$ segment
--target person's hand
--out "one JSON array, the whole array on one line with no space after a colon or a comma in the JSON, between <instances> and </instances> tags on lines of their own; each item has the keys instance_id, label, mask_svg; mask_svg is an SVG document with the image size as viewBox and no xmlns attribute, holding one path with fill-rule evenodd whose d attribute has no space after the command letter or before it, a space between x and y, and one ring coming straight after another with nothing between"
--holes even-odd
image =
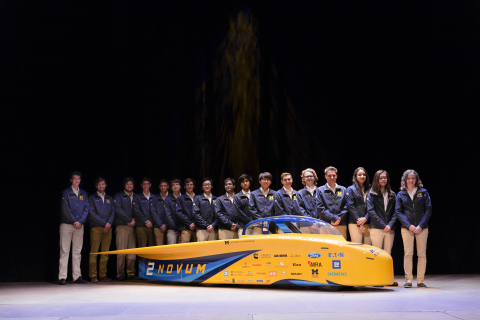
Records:
<instances>
[{"instance_id":1,"label":"person's hand","mask_svg":"<svg viewBox=\"0 0 480 320\"><path fill-rule=\"evenodd\" d=\"M103 234L107 234L109 230L110 229L106 227L104 228L103 228L102 232Z\"/></svg>"},{"instance_id":2,"label":"person's hand","mask_svg":"<svg viewBox=\"0 0 480 320\"><path fill-rule=\"evenodd\" d=\"M357 220L357 225L362 225L366 223L367 221L368 220L364 217L362 217Z\"/></svg>"},{"instance_id":3,"label":"person's hand","mask_svg":"<svg viewBox=\"0 0 480 320\"><path fill-rule=\"evenodd\" d=\"M331 222L332 225L335 226L339 225L339 224L341 220L341 218L338 218L335 222Z\"/></svg>"},{"instance_id":4,"label":"person's hand","mask_svg":"<svg viewBox=\"0 0 480 320\"><path fill-rule=\"evenodd\" d=\"M135 226L135 219L131 219L133 220L129 223L127 223L128 226L133 227Z\"/></svg>"},{"instance_id":5,"label":"person's hand","mask_svg":"<svg viewBox=\"0 0 480 320\"><path fill-rule=\"evenodd\" d=\"M364 233L365 233L366 229L364 225L362 225L364 224L360 225L360 227L359 227L361 232Z\"/></svg>"},{"instance_id":6,"label":"person's hand","mask_svg":"<svg viewBox=\"0 0 480 320\"><path fill-rule=\"evenodd\" d=\"M112 225L109 223L108 222L105 226L105 228L110 229Z\"/></svg>"},{"instance_id":7,"label":"person's hand","mask_svg":"<svg viewBox=\"0 0 480 320\"><path fill-rule=\"evenodd\" d=\"M214 231L214 227L213 229L212 225L210 225L207 227L207 231L209 232L213 232Z\"/></svg>"},{"instance_id":8,"label":"person's hand","mask_svg":"<svg viewBox=\"0 0 480 320\"><path fill-rule=\"evenodd\" d=\"M75 229L80 229L82 225L81 223L77 221L77 223L76 221L73 225Z\"/></svg>"},{"instance_id":9,"label":"person's hand","mask_svg":"<svg viewBox=\"0 0 480 320\"><path fill-rule=\"evenodd\" d=\"M237 230L237 226L234 222L231 227L231 231L236 231Z\"/></svg>"},{"instance_id":10,"label":"person's hand","mask_svg":"<svg viewBox=\"0 0 480 320\"><path fill-rule=\"evenodd\" d=\"M423 229L419 226L417 226L414 232L414 233L418 234L422 232Z\"/></svg>"},{"instance_id":11,"label":"person's hand","mask_svg":"<svg viewBox=\"0 0 480 320\"><path fill-rule=\"evenodd\" d=\"M415 226L411 225L410 225L408 229L409 229L409 231L415 232L416 228Z\"/></svg>"},{"instance_id":12,"label":"person's hand","mask_svg":"<svg viewBox=\"0 0 480 320\"><path fill-rule=\"evenodd\" d=\"M189 227L189 229L193 231L194 229L195 231L195 225L193 222Z\"/></svg>"},{"instance_id":13,"label":"person's hand","mask_svg":"<svg viewBox=\"0 0 480 320\"><path fill-rule=\"evenodd\" d=\"M388 225L382 230L385 232L389 232L391 229L392 228Z\"/></svg>"},{"instance_id":14,"label":"person's hand","mask_svg":"<svg viewBox=\"0 0 480 320\"><path fill-rule=\"evenodd\" d=\"M148 228L152 228L153 226L153 225L150 221L146 221L145 224L147 227Z\"/></svg>"},{"instance_id":15,"label":"person's hand","mask_svg":"<svg viewBox=\"0 0 480 320\"><path fill-rule=\"evenodd\" d=\"M161 226L161 230L164 232L165 232L167 227L166 224L164 224Z\"/></svg>"}]
</instances>

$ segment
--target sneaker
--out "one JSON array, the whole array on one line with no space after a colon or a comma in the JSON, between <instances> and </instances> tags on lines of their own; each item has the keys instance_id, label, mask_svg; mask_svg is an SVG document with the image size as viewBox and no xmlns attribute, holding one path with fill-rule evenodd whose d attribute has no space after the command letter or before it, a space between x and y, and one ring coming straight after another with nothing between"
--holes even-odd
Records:
<instances>
[{"instance_id":1,"label":"sneaker","mask_svg":"<svg viewBox=\"0 0 480 320\"><path fill-rule=\"evenodd\" d=\"M109 282L112 280L106 276L104 276L100 278L99 281L102 282Z\"/></svg>"},{"instance_id":2,"label":"sneaker","mask_svg":"<svg viewBox=\"0 0 480 320\"><path fill-rule=\"evenodd\" d=\"M66 280L67 279L63 278L59 280L58 284L61 285L66 285Z\"/></svg>"},{"instance_id":3,"label":"sneaker","mask_svg":"<svg viewBox=\"0 0 480 320\"><path fill-rule=\"evenodd\" d=\"M417 287L422 288L426 288L427 286L423 283L417 283Z\"/></svg>"},{"instance_id":4,"label":"sneaker","mask_svg":"<svg viewBox=\"0 0 480 320\"><path fill-rule=\"evenodd\" d=\"M412 283L410 282L406 282L404 285L405 288L411 288L412 287Z\"/></svg>"},{"instance_id":5,"label":"sneaker","mask_svg":"<svg viewBox=\"0 0 480 320\"><path fill-rule=\"evenodd\" d=\"M86 281L80 276L74 281L72 282L74 283L81 284L85 284L88 282Z\"/></svg>"},{"instance_id":6,"label":"sneaker","mask_svg":"<svg viewBox=\"0 0 480 320\"><path fill-rule=\"evenodd\" d=\"M94 283L98 282L98 278L94 276L94 277L91 278L91 282Z\"/></svg>"}]
</instances>

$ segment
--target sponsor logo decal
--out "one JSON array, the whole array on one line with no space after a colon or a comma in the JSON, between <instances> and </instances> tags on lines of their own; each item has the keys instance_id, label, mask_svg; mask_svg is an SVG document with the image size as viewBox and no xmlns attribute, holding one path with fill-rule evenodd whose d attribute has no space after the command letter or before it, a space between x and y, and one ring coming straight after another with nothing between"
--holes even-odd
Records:
<instances>
[{"instance_id":1,"label":"sponsor logo decal","mask_svg":"<svg viewBox=\"0 0 480 320\"><path fill-rule=\"evenodd\" d=\"M310 262L309 260L309 266L312 267L322 267L322 266L321 262Z\"/></svg>"},{"instance_id":2,"label":"sponsor logo decal","mask_svg":"<svg viewBox=\"0 0 480 320\"><path fill-rule=\"evenodd\" d=\"M168 265L163 264L159 264L157 273L162 273L163 275L164 271L168 274L172 273L174 265L172 264L166 264ZM197 274L201 271L202 274L204 274L206 266L206 264L197 264L196 272ZM193 268L194 264L186 264L185 273L188 274L192 273ZM183 264L176 264L176 270L177 274L181 273L181 272L183 268ZM165 266L167 266L166 268L165 270Z\"/></svg>"},{"instance_id":3,"label":"sponsor logo decal","mask_svg":"<svg viewBox=\"0 0 480 320\"><path fill-rule=\"evenodd\" d=\"M267 283L270 283L270 280L266 280Z\"/></svg>"},{"instance_id":4,"label":"sponsor logo decal","mask_svg":"<svg viewBox=\"0 0 480 320\"><path fill-rule=\"evenodd\" d=\"M339 260L332 260L332 268L335 269L341 269L341 261Z\"/></svg>"},{"instance_id":5,"label":"sponsor logo decal","mask_svg":"<svg viewBox=\"0 0 480 320\"><path fill-rule=\"evenodd\" d=\"M296 263L292 263L291 266L301 266L301 264Z\"/></svg>"},{"instance_id":6,"label":"sponsor logo decal","mask_svg":"<svg viewBox=\"0 0 480 320\"><path fill-rule=\"evenodd\" d=\"M301 257L301 255L297 254L290 254L290 257Z\"/></svg>"},{"instance_id":7,"label":"sponsor logo decal","mask_svg":"<svg viewBox=\"0 0 480 320\"><path fill-rule=\"evenodd\" d=\"M259 283L264 281L263 280L258 280L255 282Z\"/></svg>"},{"instance_id":8,"label":"sponsor logo decal","mask_svg":"<svg viewBox=\"0 0 480 320\"><path fill-rule=\"evenodd\" d=\"M269 196L268 198L269 200L273 200L273 196Z\"/></svg>"},{"instance_id":9,"label":"sponsor logo decal","mask_svg":"<svg viewBox=\"0 0 480 320\"><path fill-rule=\"evenodd\" d=\"M322 257L321 256L321 254L316 252L312 252L308 254L308 257L313 259L318 258Z\"/></svg>"},{"instance_id":10,"label":"sponsor logo decal","mask_svg":"<svg viewBox=\"0 0 480 320\"><path fill-rule=\"evenodd\" d=\"M228 271L225 270L224 272L224 276L228 276L229 275Z\"/></svg>"},{"instance_id":11,"label":"sponsor logo decal","mask_svg":"<svg viewBox=\"0 0 480 320\"><path fill-rule=\"evenodd\" d=\"M340 191L338 191L337 194L338 196L342 196L342 192Z\"/></svg>"},{"instance_id":12,"label":"sponsor logo decal","mask_svg":"<svg viewBox=\"0 0 480 320\"><path fill-rule=\"evenodd\" d=\"M79 196L80 200L83 200L83 195L81 195Z\"/></svg>"},{"instance_id":13,"label":"sponsor logo decal","mask_svg":"<svg viewBox=\"0 0 480 320\"><path fill-rule=\"evenodd\" d=\"M274 257L287 257L287 254L275 254Z\"/></svg>"},{"instance_id":14,"label":"sponsor logo decal","mask_svg":"<svg viewBox=\"0 0 480 320\"><path fill-rule=\"evenodd\" d=\"M257 275L264 275L267 273L263 272L257 272Z\"/></svg>"},{"instance_id":15,"label":"sponsor logo decal","mask_svg":"<svg viewBox=\"0 0 480 320\"><path fill-rule=\"evenodd\" d=\"M248 280L248 282L254 282L254 280Z\"/></svg>"},{"instance_id":16,"label":"sponsor logo decal","mask_svg":"<svg viewBox=\"0 0 480 320\"><path fill-rule=\"evenodd\" d=\"M232 282L233 283L235 283L235 279L233 277Z\"/></svg>"},{"instance_id":17,"label":"sponsor logo decal","mask_svg":"<svg viewBox=\"0 0 480 320\"><path fill-rule=\"evenodd\" d=\"M245 280L238 280L239 283L245 283Z\"/></svg>"},{"instance_id":18,"label":"sponsor logo decal","mask_svg":"<svg viewBox=\"0 0 480 320\"><path fill-rule=\"evenodd\" d=\"M252 264L252 266L261 266L261 264Z\"/></svg>"},{"instance_id":19,"label":"sponsor logo decal","mask_svg":"<svg viewBox=\"0 0 480 320\"><path fill-rule=\"evenodd\" d=\"M272 266L271 262L267 262L265 265L265 267L272 267Z\"/></svg>"},{"instance_id":20,"label":"sponsor logo decal","mask_svg":"<svg viewBox=\"0 0 480 320\"><path fill-rule=\"evenodd\" d=\"M347 272L328 272L327 275L330 276L347 276Z\"/></svg>"},{"instance_id":21,"label":"sponsor logo decal","mask_svg":"<svg viewBox=\"0 0 480 320\"><path fill-rule=\"evenodd\" d=\"M251 275L251 271L248 271L248 275Z\"/></svg>"},{"instance_id":22,"label":"sponsor logo decal","mask_svg":"<svg viewBox=\"0 0 480 320\"><path fill-rule=\"evenodd\" d=\"M254 259L258 259L258 253L254 253L254 256L253 254Z\"/></svg>"},{"instance_id":23,"label":"sponsor logo decal","mask_svg":"<svg viewBox=\"0 0 480 320\"><path fill-rule=\"evenodd\" d=\"M283 266L285 264L283 262L279 262L281 263L279 264Z\"/></svg>"},{"instance_id":24,"label":"sponsor logo decal","mask_svg":"<svg viewBox=\"0 0 480 320\"><path fill-rule=\"evenodd\" d=\"M302 273L291 273L291 275L298 276L302 275Z\"/></svg>"},{"instance_id":25,"label":"sponsor logo decal","mask_svg":"<svg viewBox=\"0 0 480 320\"><path fill-rule=\"evenodd\" d=\"M334 257L344 257L344 253L330 253L328 254L329 258Z\"/></svg>"},{"instance_id":26,"label":"sponsor logo decal","mask_svg":"<svg viewBox=\"0 0 480 320\"><path fill-rule=\"evenodd\" d=\"M312 269L312 278L316 278L320 277L318 275L318 269Z\"/></svg>"},{"instance_id":27,"label":"sponsor logo decal","mask_svg":"<svg viewBox=\"0 0 480 320\"><path fill-rule=\"evenodd\" d=\"M261 254L261 258L271 258L271 254Z\"/></svg>"},{"instance_id":28,"label":"sponsor logo decal","mask_svg":"<svg viewBox=\"0 0 480 320\"><path fill-rule=\"evenodd\" d=\"M282 275L285 275L286 273L286 271L284 271L283 270Z\"/></svg>"},{"instance_id":29,"label":"sponsor logo decal","mask_svg":"<svg viewBox=\"0 0 480 320\"><path fill-rule=\"evenodd\" d=\"M277 272L273 271L270 271L269 274L269 276L277 276Z\"/></svg>"},{"instance_id":30,"label":"sponsor logo decal","mask_svg":"<svg viewBox=\"0 0 480 320\"><path fill-rule=\"evenodd\" d=\"M225 241L225 245L229 245L229 241Z\"/></svg>"}]
</instances>

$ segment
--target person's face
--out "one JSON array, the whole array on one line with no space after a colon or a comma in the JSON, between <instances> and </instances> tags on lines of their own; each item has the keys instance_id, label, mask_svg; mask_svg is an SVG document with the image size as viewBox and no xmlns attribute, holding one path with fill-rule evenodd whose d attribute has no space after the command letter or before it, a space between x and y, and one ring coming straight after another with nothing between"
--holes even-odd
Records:
<instances>
[{"instance_id":1,"label":"person's face","mask_svg":"<svg viewBox=\"0 0 480 320\"><path fill-rule=\"evenodd\" d=\"M207 181L204 181L202 185L202 189L205 193L209 194L211 191L213 187L212 188L212 184L210 180L205 180Z\"/></svg>"},{"instance_id":2,"label":"person's face","mask_svg":"<svg viewBox=\"0 0 480 320\"><path fill-rule=\"evenodd\" d=\"M97 191L102 193L105 192L105 189L107 185L106 185L105 181L99 181L101 182L97 183L95 187L96 187Z\"/></svg>"},{"instance_id":3,"label":"person's face","mask_svg":"<svg viewBox=\"0 0 480 320\"><path fill-rule=\"evenodd\" d=\"M166 193L168 190L168 184L165 182L161 182L159 186L161 193Z\"/></svg>"},{"instance_id":4,"label":"person's face","mask_svg":"<svg viewBox=\"0 0 480 320\"><path fill-rule=\"evenodd\" d=\"M411 189L415 188L416 182L417 181L416 176L415 174L408 174L407 179L407 188Z\"/></svg>"},{"instance_id":5,"label":"person's face","mask_svg":"<svg viewBox=\"0 0 480 320\"><path fill-rule=\"evenodd\" d=\"M241 186L243 190L248 190L250 187L250 181L248 179L244 179L241 183Z\"/></svg>"},{"instance_id":6,"label":"person's face","mask_svg":"<svg viewBox=\"0 0 480 320\"><path fill-rule=\"evenodd\" d=\"M386 186L388 181L386 173L382 173L379 178L379 183L381 187L385 187Z\"/></svg>"},{"instance_id":7,"label":"person's face","mask_svg":"<svg viewBox=\"0 0 480 320\"><path fill-rule=\"evenodd\" d=\"M187 183L186 183L184 187L185 187L185 188L188 193L192 193L194 189L195 186L194 186L193 182L189 182Z\"/></svg>"},{"instance_id":8,"label":"person's face","mask_svg":"<svg viewBox=\"0 0 480 320\"><path fill-rule=\"evenodd\" d=\"M306 171L304 175L305 184L310 187L314 186L315 180L313 173L309 171Z\"/></svg>"},{"instance_id":9,"label":"person's face","mask_svg":"<svg viewBox=\"0 0 480 320\"><path fill-rule=\"evenodd\" d=\"M233 181L227 180L227 182L225 182L225 189L227 193L229 193L233 191L235 187L232 182Z\"/></svg>"},{"instance_id":10,"label":"person's face","mask_svg":"<svg viewBox=\"0 0 480 320\"><path fill-rule=\"evenodd\" d=\"M72 186L73 186L77 189L81 181L81 177L77 175L73 175L71 179L70 180L72 184Z\"/></svg>"},{"instance_id":11,"label":"person's face","mask_svg":"<svg viewBox=\"0 0 480 320\"><path fill-rule=\"evenodd\" d=\"M364 170L359 170L356 175L356 178L359 183L363 185L365 183L366 179L366 174Z\"/></svg>"},{"instance_id":12,"label":"person's face","mask_svg":"<svg viewBox=\"0 0 480 320\"><path fill-rule=\"evenodd\" d=\"M337 175L335 171L331 170L330 170L326 172L325 178L329 184L335 184L337 179Z\"/></svg>"},{"instance_id":13,"label":"person's face","mask_svg":"<svg viewBox=\"0 0 480 320\"><path fill-rule=\"evenodd\" d=\"M124 187L127 192L132 192L134 188L134 185L132 181L128 181L125 185Z\"/></svg>"},{"instance_id":14,"label":"person's face","mask_svg":"<svg viewBox=\"0 0 480 320\"><path fill-rule=\"evenodd\" d=\"M171 188L173 192L177 192L180 191L181 188L180 183L173 183L171 187Z\"/></svg>"},{"instance_id":15,"label":"person's face","mask_svg":"<svg viewBox=\"0 0 480 320\"><path fill-rule=\"evenodd\" d=\"M287 175L286 177L285 175L281 182L283 186L287 189L290 189L292 185L293 180L292 179L291 175Z\"/></svg>"},{"instance_id":16,"label":"person's face","mask_svg":"<svg viewBox=\"0 0 480 320\"><path fill-rule=\"evenodd\" d=\"M264 178L260 180L260 184L263 190L267 190L271 184L271 180L269 179Z\"/></svg>"},{"instance_id":17,"label":"person's face","mask_svg":"<svg viewBox=\"0 0 480 320\"><path fill-rule=\"evenodd\" d=\"M149 193L149 190L151 186L151 183L147 181L143 181L142 184L142 188L144 193L147 194Z\"/></svg>"}]
</instances>

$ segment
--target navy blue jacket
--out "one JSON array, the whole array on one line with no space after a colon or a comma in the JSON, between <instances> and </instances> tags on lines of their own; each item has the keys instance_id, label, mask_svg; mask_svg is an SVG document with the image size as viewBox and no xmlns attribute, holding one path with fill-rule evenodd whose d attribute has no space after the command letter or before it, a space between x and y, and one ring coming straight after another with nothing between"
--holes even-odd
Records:
<instances>
[{"instance_id":1,"label":"navy blue jacket","mask_svg":"<svg viewBox=\"0 0 480 320\"><path fill-rule=\"evenodd\" d=\"M161 194L157 195L155 195L156 199L156 214L153 218L153 224L155 228L160 228L163 226L162 225L166 224L165 210L164 201L161 196Z\"/></svg>"},{"instance_id":2,"label":"navy blue jacket","mask_svg":"<svg viewBox=\"0 0 480 320\"><path fill-rule=\"evenodd\" d=\"M235 217L237 222L237 226L238 228L242 228L247 224L252 221L252 217L251 214L249 210L249 198L240 191L240 192L234 195L234 203Z\"/></svg>"},{"instance_id":3,"label":"navy blue jacket","mask_svg":"<svg viewBox=\"0 0 480 320\"><path fill-rule=\"evenodd\" d=\"M114 221L116 226L121 225L127 225L127 223L131 223L134 218L133 213L132 202L129 196L123 191L115 194L114 199L115 213L115 217ZM135 194L132 196L135 197Z\"/></svg>"},{"instance_id":4,"label":"navy blue jacket","mask_svg":"<svg viewBox=\"0 0 480 320\"><path fill-rule=\"evenodd\" d=\"M77 198L71 187L64 190L62 194L61 219L61 223L71 224L72 225L76 222L81 222L79 223L84 224L89 212L89 206L88 197L87 193L83 190L79 188L79 194Z\"/></svg>"},{"instance_id":5,"label":"navy blue jacket","mask_svg":"<svg viewBox=\"0 0 480 320\"><path fill-rule=\"evenodd\" d=\"M385 211L383 195L380 190L378 194L371 190L367 197L367 206L368 214L370 217L370 228L377 229L384 229L388 224L393 231L397 218L395 214L395 194L392 190L388 200L387 210Z\"/></svg>"},{"instance_id":6,"label":"navy blue jacket","mask_svg":"<svg viewBox=\"0 0 480 320\"><path fill-rule=\"evenodd\" d=\"M272 216L275 216L275 212L274 203L275 202L274 197L275 192L269 188L269 192L266 199L260 188L251 193L249 203L249 210L251 214L253 220L255 220Z\"/></svg>"},{"instance_id":7,"label":"navy blue jacket","mask_svg":"<svg viewBox=\"0 0 480 320\"><path fill-rule=\"evenodd\" d=\"M353 224L357 225L357 220L362 217L365 217L367 220L367 225L369 222L369 218L366 203L364 198L359 192L356 185L352 185L346 189L346 198L347 208L349 215L349 224Z\"/></svg>"},{"instance_id":8,"label":"navy blue jacket","mask_svg":"<svg viewBox=\"0 0 480 320\"><path fill-rule=\"evenodd\" d=\"M316 188L313 194L313 197L308 191L306 187L304 189L300 190L297 192L297 196L298 206L301 213L301 215L318 219L318 214L316 210L315 199L318 188Z\"/></svg>"},{"instance_id":9,"label":"navy blue jacket","mask_svg":"<svg viewBox=\"0 0 480 320\"><path fill-rule=\"evenodd\" d=\"M217 224L220 229L226 229L230 230L234 222L236 225L235 204L227 198L226 194L225 194L217 198L215 205L215 208L217 220Z\"/></svg>"},{"instance_id":10,"label":"navy blue jacket","mask_svg":"<svg viewBox=\"0 0 480 320\"><path fill-rule=\"evenodd\" d=\"M432 209L431 200L426 189L422 188L418 188L413 200L413 202L409 196L407 190L402 190L397 194L395 212L398 219L402 224L402 228L408 229L410 225L419 226L423 229L428 228L428 222L432 213Z\"/></svg>"},{"instance_id":11,"label":"navy blue jacket","mask_svg":"<svg viewBox=\"0 0 480 320\"><path fill-rule=\"evenodd\" d=\"M317 189L315 201L316 205L317 212L321 220L328 222L335 222L339 218L341 218L341 221L339 225L347 225L347 218L346 191L345 187L338 185L334 193L329 189L328 184L325 184Z\"/></svg>"},{"instance_id":12,"label":"navy blue jacket","mask_svg":"<svg viewBox=\"0 0 480 320\"><path fill-rule=\"evenodd\" d=\"M107 223L112 225L114 220L115 213L114 202L112 197L106 194L104 196L104 202L102 199L96 192L89 197L89 217L90 227L100 227L104 228Z\"/></svg>"},{"instance_id":13,"label":"navy blue jacket","mask_svg":"<svg viewBox=\"0 0 480 320\"><path fill-rule=\"evenodd\" d=\"M169 194L165 200L164 204L165 212L165 216L167 227L167 229L171 230L178 231L178 226L180 225L180 221L176 214L177 206L177 199L173 194Z\"/></svg>"},{"instance_id":14,"label":"navy blue jacket","mask_svg":"<svg viewBox=\"0 0 480 320\"><path fill-rule=\"evenodd\" d=\"M275 204L274 202L275 214L276 216L285 215L302 215L298 206L297 192L292 189L293 193L292 198L286 193L283 187L281 189L275 192L274 196Z\"/></svg>"},{"instance_id":15,"label":"navy blue jacket","mask_svg":"<svg viewBox=\"0 0 480 320\"><path fill-rule=\"evenodd\" d=\"M217 201L217 197L212 194L212 203L203 195L198 195L194 197L193 211L193 215L195 223L196 229L205 230L210 224L215 230L217 227L217 219L215 209L215 205Z\"/></svg>"},{"instance_id":16,"label":"navy blue jacket","mask_svg":"<svg viewBox=\"0 0 480 320\"><path fill-rule=\"evenodd\" d=\"M185 193L177 198L176 216L177 216L179 223L177 226L179 230L190 230L190 225L195 222L193 216L193 202L191 198Z\"/></svg>"},{"instance_id":17,"label":"navy blue jacket","mask_svg":"<svg viewBox=\"0 0 480 320\"><path fill-rule=\"evenodd\" d=\"M157 199L151 192L149 200L144 196L143 192L134 196L132 205L133 207L133 213L135 220L135 227L146 227L146 221L150 221L154 225L153 217L157 215L156 210L156 203Z\"/></svg>"}]
</instances>

